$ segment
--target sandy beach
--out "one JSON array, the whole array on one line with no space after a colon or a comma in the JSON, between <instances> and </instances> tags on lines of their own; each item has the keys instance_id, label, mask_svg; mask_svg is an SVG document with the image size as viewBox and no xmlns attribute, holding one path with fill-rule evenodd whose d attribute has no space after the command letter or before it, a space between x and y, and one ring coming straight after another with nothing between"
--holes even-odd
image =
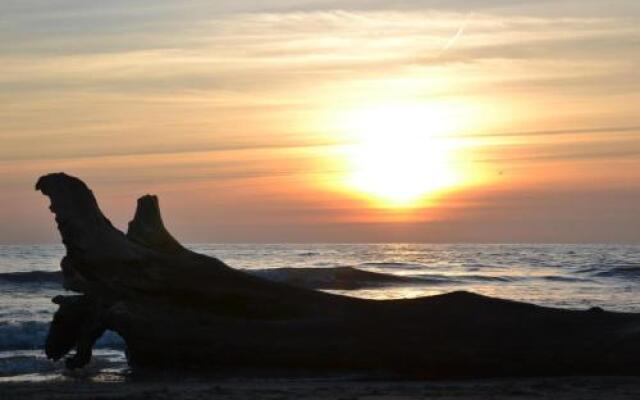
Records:
<instances>
[{"instance_id":1,"label":"sandy beach","mask_svg":"<svg viewBox=\"0 0 640 400\"><path fill-rule=\"evenodd\" d=\"M118 382L66 379L52 382L6 383L0 386L2 400L61 399L69 400L100 399L166 399L187 400L210 399L314 399L371 400L452 399L464 400L479 399L507 400L524 399L584 400L593 399L636 399L640 397L640 378L610 377L576 377L572 378L539 378L442 382L388 381L282 378L274 379L255 378L247 379L187 379L180 381L136 381Z\"/></svg>"}]
</instances>

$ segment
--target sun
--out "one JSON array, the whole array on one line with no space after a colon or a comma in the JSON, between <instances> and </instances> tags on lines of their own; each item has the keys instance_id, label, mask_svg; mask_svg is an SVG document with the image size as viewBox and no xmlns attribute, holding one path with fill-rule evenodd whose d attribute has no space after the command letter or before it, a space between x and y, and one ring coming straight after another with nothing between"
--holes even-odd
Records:
<instances>
[{"instance_id":1,"label":"sun","mask_svg":"<svg viewBox=\"0 0 640 400\"><path fill-rule=\"evenodd\" d=\"M394 104L372 106L350 112L346 119L346 127L354 138L355 142L348 151L349 172L345 179L345 185L353 190L365 195L380 205L390 207L412 207L421 205L429 198L457 184L462 178L461 172L456 168L454 156L456 146L450 135L456 128L457 123L455 111L443 104Z\"/></svg>"}]
</instances>

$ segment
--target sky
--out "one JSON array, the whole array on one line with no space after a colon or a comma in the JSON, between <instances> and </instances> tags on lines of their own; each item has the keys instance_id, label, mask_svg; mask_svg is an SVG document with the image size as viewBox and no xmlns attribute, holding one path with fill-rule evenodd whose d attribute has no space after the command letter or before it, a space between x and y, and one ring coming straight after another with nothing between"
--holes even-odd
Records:
<instances>
[{"instance_id":1,"label":"sky","mask_svg":"<svg viewBox=\"0 0 640 400\"><path fill-rule=\"evenodd\" d=\"M167 227L183 242L373 242L640 243L640 2L633 0L444 1L200 0L167 1L3 0L0 4L0 244L60 242L46 198L33 190L38 176L59 170L80 177L93 189L105 214L121 229L132 217L137 197L147 193L158 194Z\"/></svg>"}]
</instances>

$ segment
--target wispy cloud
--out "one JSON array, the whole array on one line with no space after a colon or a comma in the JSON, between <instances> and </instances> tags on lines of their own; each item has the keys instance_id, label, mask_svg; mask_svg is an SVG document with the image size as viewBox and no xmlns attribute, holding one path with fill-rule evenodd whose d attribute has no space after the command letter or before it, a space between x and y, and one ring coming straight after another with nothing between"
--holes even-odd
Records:
<instances>
[{"instance_id":1,"label":"wispy cloud","mask_svg":"<svg viewBox=\"0 0 640 400\"><path fill-rule=\"evenodd\" d=\"M282 188L276 203L268 207L337 216L328 211L336 202L315 203L322 189L297 190L305 185L301 176L331 174L341 169L340 149L353 139L334 128L336 115L373 104L449 102L483 110L469 128L452 136L475 144L468 154L471 161L490 164L495 169L543 169L562 162L574 166L551 172L575 178L587 162L597 162L608 174L615 174L615 163L638 159L640 72L640 11L635 0L461 1L303 0L261 1L153 0L100 2L75 0L5 0L0 7L0 180L0 186L15 199L25 196L34 177L50 168L74 171L111 185L170 182L174 186L206 187L193 196L202 207L208 206L207 182L239 183L223 205L232 207ZM240 182L265 183L253 192ZM526 184L520 176L509 185ZM350 212L363 204L349 204Z\"/></svg>"}]
</instances>

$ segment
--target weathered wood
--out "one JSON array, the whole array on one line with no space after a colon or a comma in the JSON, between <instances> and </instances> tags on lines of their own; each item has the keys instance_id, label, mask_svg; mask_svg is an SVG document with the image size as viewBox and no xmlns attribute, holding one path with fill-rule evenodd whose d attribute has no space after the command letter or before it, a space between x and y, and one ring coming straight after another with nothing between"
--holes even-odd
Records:
<instances>
[{"instance_id":1,"label":"weathered wood","mask_svg":"<svg viewBox=\"0 0 640 400\"><path fill-rule=\"evenodd\" d=\"M126 342L128 360L133 367L206 368L243 367L386 370L433 378L530 375L593 374L640 375L640 315L598 311L574 311L548 308L461 292L408 300L373 301L334 295L265 280L230 268L220 260L195 253L183 247L164 228L156 196L145 196L139 200L137 211L126 235L115 228L102 214L92 193L80 179L60 173L41 177L35 187L49 197L67 253L61 263L64 287L82 295L56 297L54 301L60 306L51 325L46 350L48 357L58 360L75 348L75 355L66 361L69 368L81 367L90 361L93 344L106 329L117 332Z\"/></svg>"},{"instance_id":2,"label":"weathered wood","mask_svg":"<svg viewBox=\"0 0 640 400\"><path fill-rule=\"evenodd\" d=\"M167 231L161 217L158 198L152 195L147 195L138 199L136 212L134 218L129 224L127 236L130 240L144 246L158 251L171 252L178 252L184 250L183 246Z\"/></svg>"}]
</instances>

